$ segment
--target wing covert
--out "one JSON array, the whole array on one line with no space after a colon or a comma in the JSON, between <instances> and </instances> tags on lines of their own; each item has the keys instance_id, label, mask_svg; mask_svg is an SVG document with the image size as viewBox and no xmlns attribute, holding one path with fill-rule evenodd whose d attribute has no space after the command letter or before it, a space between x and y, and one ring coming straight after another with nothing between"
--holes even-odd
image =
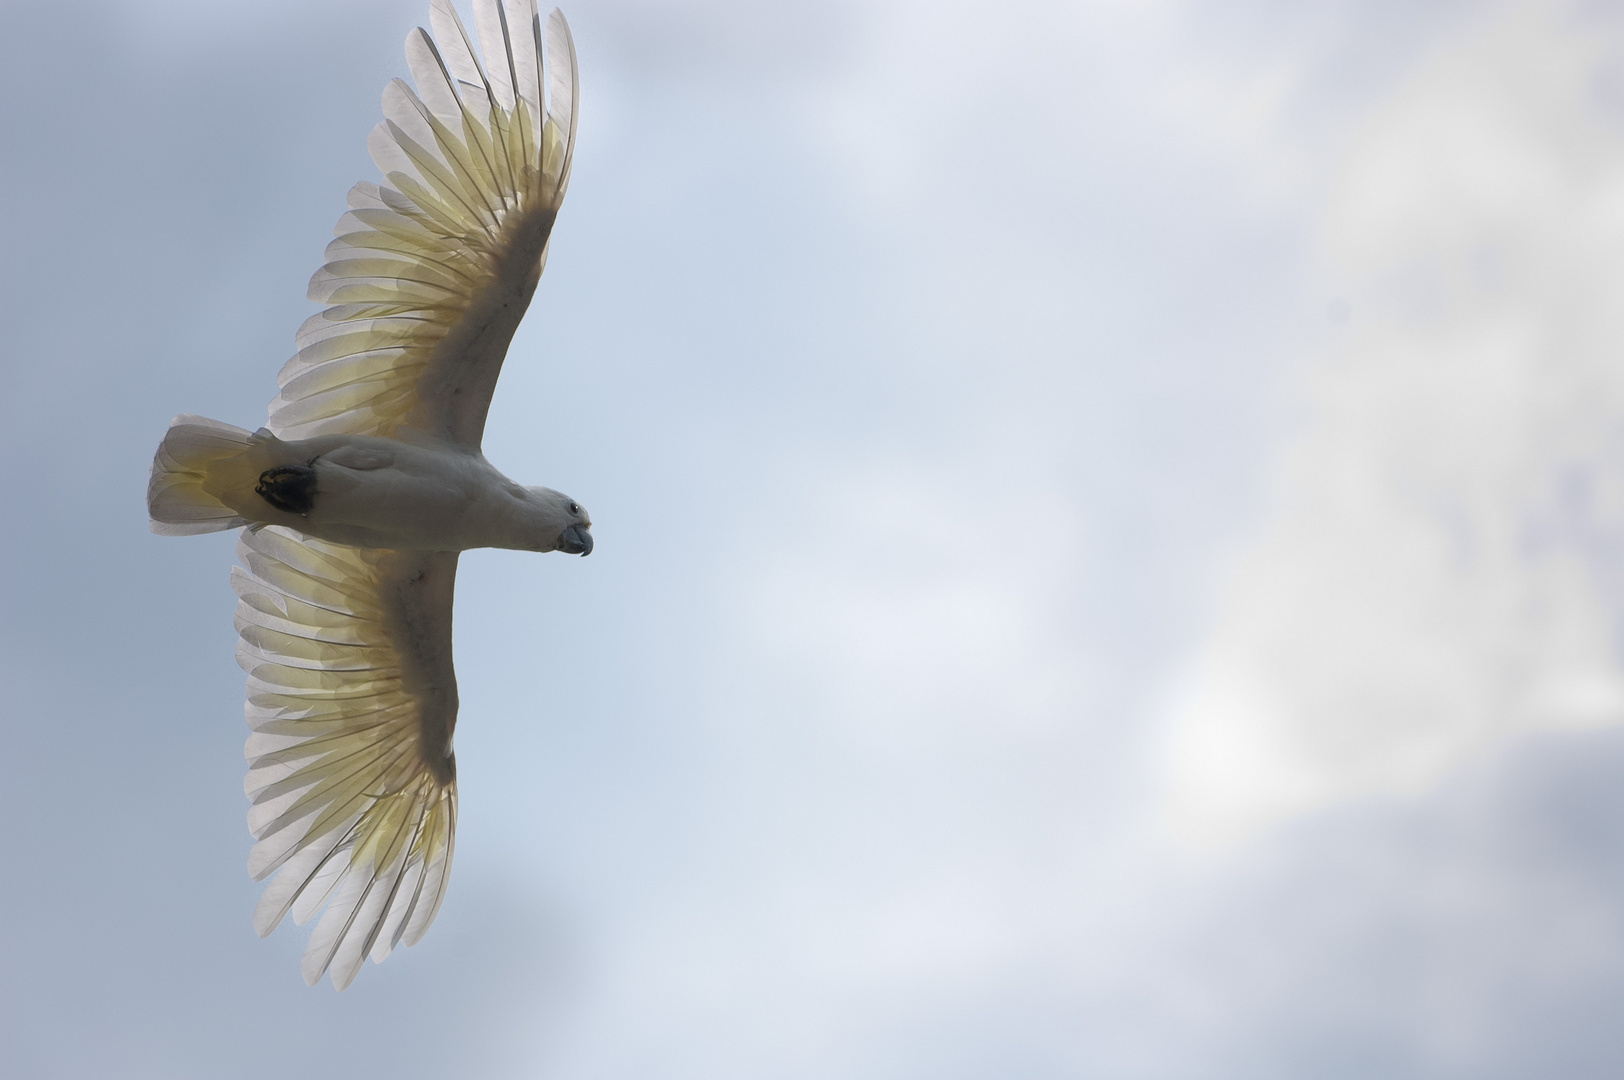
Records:
<instances>
[{"instance_id":1,"label":"wing covert","mask_svg":"<svg viewBox=\"0 0 1624 1080\"><path fill-rule=\"evenodd\" d=\"M336 433L394 436L410 428L470 449L479 448L488 407L507 348L539 280L552 227L567 187L574 141L578 88L573 42L562 14L554 10L543 25L531 0L474 0L485 63L478 61L466 30L448 0L432 0L433 38L420 28L409 34L405 51L417 90L396 79L383 93L384 119L369 136L369 149L386 182L356 184L308 293L329 306L306 321L296 336L296 353L281 372L267 427L286 440Z\"/></svg>"},{"instance_id":2,"label":"wing covert","mask_svg":"<svg viewBox=\"0 0 1624 1080\"><path fill-rule=\"evenodd\" d=\"M255 912L255 928L263 937L290 911L300 925L323 911L307 947L301 970L309 984L329 970L335 988L348 986L366 955L381 962L398 943L416 944L440 908L452 859L456 813L455 763L450 749L458 702L451 656L451 610L457 554L348 548L272 527L242 533L233 584L238 594L239 661L248 673L249 826L255 840L248 866L256 881L274 874Z\"/></svg>"}]
</instances>

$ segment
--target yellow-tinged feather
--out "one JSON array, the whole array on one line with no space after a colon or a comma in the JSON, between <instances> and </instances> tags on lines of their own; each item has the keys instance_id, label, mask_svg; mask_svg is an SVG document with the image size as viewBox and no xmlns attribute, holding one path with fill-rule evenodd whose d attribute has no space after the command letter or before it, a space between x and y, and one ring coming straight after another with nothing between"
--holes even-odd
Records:
<instances>
[{"instance_id":1,"label":"yellow-tinged feather","mask_svg":"<svg viewBox=\"0 0 1624 1080\"><path fill-rule=\"evenodd\" d=\"M330 306L300 331L300 353L285 367L269 427L287 438L339 431L387 435L403 424L426 426L429 433L478 448L491 389L517 315L491 330L488 311L528 304L535 264L509 258L519 241L538 263L567 178L575 107L573 58L560 17L548 18L545 42L533 3L517 3L511 21L494 4L482 18L502 32L485 42L500 71L475 61L468 36L448 4L435 3L432 12L438 43L415 31L407 45L418 92L397 80L385 91L385 118L368 141L389 185L357 184L324 265L312 279L310 293ZM310 364L383 348L399 349L356 372L336 370L305 379ZM417 392L431 378L442 396L484 395L474 407L460 400L453 411ZM457 333L464 319L479 319L478 333ZM526 221L539 221L544 231L537 244ZM439 346L450 336L463 351L451 353ZM374 325L381 315L396 317L387 329ZM543 80L544 61L554 70Z\"/></svg>"},{"instance_id":2,"label":"yellow-tinged feather","mask_svg":"<svg viewBox=\"0 0 1624 1080\"><path fill-rule=\"evenodd\" d=\"M419 934L427 926L420 887L431 883L436 908L443 891L454 810L454 780L444 780L422 741L425 705L409 692L403 668L413 661L386 615L383 591L399 598L399 575L416 576L412 556L341 547L270 528L242 535L241 553L250 570L233 575L239 594L240 657L250 673L250 768L245 788L253 802L249 826L258 841L249 865L256 878L277 874L256 914L256 926L265 934L289 911L306 918L352 894L366 901L342 913L307 951L305 974L313 980L331 965L336 984L346 984L366 954L381 960L414 923ZM427 611L419 618L450 620L448 592L443 612Z\"/></svg>"}]
</instances>

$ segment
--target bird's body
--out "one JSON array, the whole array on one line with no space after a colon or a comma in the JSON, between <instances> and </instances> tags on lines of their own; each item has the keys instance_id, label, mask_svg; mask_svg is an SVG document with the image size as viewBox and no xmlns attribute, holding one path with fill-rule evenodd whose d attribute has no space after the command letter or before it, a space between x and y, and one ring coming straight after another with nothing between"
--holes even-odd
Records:
<instances>
[{"instance_id":1,"label":"bird's body","mask_svg":"<svg viewBox=\"0 0 1624 1080\"><path fill-rule=\"evenodd\" d=\"M482 455L421 435L408 439L334 433L301 440L281 440L264 430L252 434L198 417L180 417L172 427L172 439L197 428L242 447L236 456L215 467L220 489L215 498L250 526L280 525L318 539L358 547L457 552L485 547L580 554L591 548L590 519L573 499L546 488L521 486L503 475Z\"/></svg>"},{"instance_id":2,"label":"bird's body","mask_svg":"<svg viewBox=\"0 0 1624 1080\"><path fill-rule=\"evenodd\" d=\"M308 535L353 546L436 551L461 551L486 547L544 552L562 550L579 555L590 549L589 519L572 500L550 489L520 486L499 472L482 455L377 437L332 435L286 444L297 460L308 460L315 474L315 497L301 524L293 526Z\"/></svg>"},{"instance_id":3,"label":"bird's body","mask_svg":"<svg viewBox=\"0 0 1624 1080\"><path fill-rule=\"evenodd\" d=\"M171 536L244 527L233 582L238 595L239 661L248 672L250 873L271 878L255 914L256 929L267 934L290 912L301 923L321 912L302 964L308 982L327 972L342 990L369 954L375 961L422 936L443 900L455 829L457 688L451 649L452 602L458 553L478 546L589 554L591 517L565 494L512 482L486 460L480 447L490 400L513 334L535 292L569 176L577 113L575 59L567 25L556 10L543 25L532 0L474 0L483 64L449 0L431 0L432 37L420 28L408 36L406 53L418 90L392 82L369 147L387 182L356 184L308 296L328 305L300 328L265 427L254 432L197 416L177 416L157 451L147 496L153 531Z\"/></svg>"}]
</instances>

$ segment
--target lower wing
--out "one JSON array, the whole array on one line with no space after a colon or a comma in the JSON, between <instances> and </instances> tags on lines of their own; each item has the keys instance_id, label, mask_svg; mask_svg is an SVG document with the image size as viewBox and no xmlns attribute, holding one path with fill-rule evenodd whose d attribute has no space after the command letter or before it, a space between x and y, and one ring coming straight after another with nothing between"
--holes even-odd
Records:
<instances>
[{"instance_id":1,"label":"lower wing","mask_svg":"<svg viewBox=\"0 0 1624 1080\"><path fill-rule=\"evenodd\" d=\"M329 970L336 989L347 987L367 955L380 962L401 942L416 944L433 920L443 898L452 857L456 810L455 764L451 746L458 702L451 653L451 619L457 554L347 548L270 527L242 533L233 581L238 596L239 661L248 673L249 826L255 839L248 866L256 881L275 874L255 911L255 930L267 935L290 910L300 925L326 907L311 937L301 967L308 984Z\"/></svg>"}]
</instances>

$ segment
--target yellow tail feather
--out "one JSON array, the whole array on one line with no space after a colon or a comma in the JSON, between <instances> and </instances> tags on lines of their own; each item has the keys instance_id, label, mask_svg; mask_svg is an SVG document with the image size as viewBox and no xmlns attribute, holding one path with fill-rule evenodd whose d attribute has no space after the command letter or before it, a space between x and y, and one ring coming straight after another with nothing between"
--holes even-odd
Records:
<instances>
[{"instance_id":1,"label":"yellow tail feather","mask_svg":"<svg viewBox=\"0 0 1624 1080\"><path fill-rule=\"evenodd\" d=\"M242 516L254 507L253 493L261 473L279 462L281 442L264 430L255 433L200 416L182 415L175 418L155 454L147 496L151 531L163 535L186 535L225 530L255 523L259 519Z\"/></svg>"}]
</instances>

